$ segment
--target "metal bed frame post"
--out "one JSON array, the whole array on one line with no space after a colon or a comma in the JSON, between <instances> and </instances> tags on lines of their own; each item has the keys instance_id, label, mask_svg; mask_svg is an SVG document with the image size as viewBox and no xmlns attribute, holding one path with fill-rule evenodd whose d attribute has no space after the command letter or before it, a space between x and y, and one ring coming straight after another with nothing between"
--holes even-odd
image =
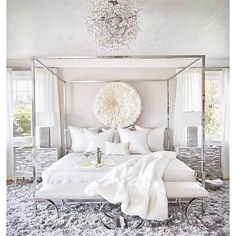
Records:
<instances>
[{"instance_id":1,"label":"metal bed frame post","mask_svg":"<svg viewBox=\"0 0 236 236\"><path fill-rule=\"evenodd\" d=\"M64 137L64 153L66 156L67 152L67 115L66 102L67 104L66 95L66 87L67 83L65 81L63 88L63 111L64 121L63 119L64 125L63 123L64 128L63 132L65 133L63 133Z\"/></svg>"},{"instance_id":2,"label":"metal bed frame post","mask_svg":"<svg viewBox=\"0 0 236 236\"><path fill-rule=\"evenodd\" d=\"M32 85L32 128L31 126L32 134L32 155L31 153L33 160L33 194L35 210L35 214L37 215L37 206L35 197L37 181L36 171L36 102L35 97L36 99L35 90L35 62L34 58L32 58L31 67Z\"/></svg>"},{"instance_id":3,"label":"metal bed frame post","mask_svg":"<svg viewBox=\"0 0 236 236\"><path fill-rule=\"evenodd\" d=\"M206 176L205 169L205 135L205 56L202 56L202 70L201 68L202 74L202 147L201 151L202 161L201 165L202 177L202 185L205 189L205 180Z\"/></svg>"},{"instance_id":4,"label":"metal bed frame post","mask_svg":"<svg viewBox=\"0 0 236 236\"><path fill-rule=\"evenodd\" d=\"M170 105L169 90L169 80L167 80L167 150L170 150Z\"/></svg>"}]
</instances>

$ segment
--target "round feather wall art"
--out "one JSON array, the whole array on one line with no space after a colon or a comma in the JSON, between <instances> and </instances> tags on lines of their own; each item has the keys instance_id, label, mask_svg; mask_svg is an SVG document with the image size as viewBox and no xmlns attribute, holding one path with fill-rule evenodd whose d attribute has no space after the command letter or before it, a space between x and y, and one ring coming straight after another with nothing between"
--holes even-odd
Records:
<instances>
[{"instance_id":1,"label":"round feather wall art","mask_svg":"<svg viewBox=\"0 0 236 236\"><path fill-rule=\"evenodd\" d=\"M96 116L99 121L103 124L109 127L127 127L134 124L141 113L142 109L142 102L140 96L134 88L126 83L122 82L113 82L108 84L101 88L101 89L97 94L94 101L93 105L93 109Z\"/></svg>"}]
</instances>

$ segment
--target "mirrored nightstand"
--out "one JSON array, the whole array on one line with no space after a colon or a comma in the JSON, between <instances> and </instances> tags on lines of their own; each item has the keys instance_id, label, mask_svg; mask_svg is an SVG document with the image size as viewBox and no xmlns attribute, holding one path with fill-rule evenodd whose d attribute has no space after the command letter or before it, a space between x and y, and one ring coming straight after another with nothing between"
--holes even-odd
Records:
<instances>
[{"instance_id":1,"label":"mirrored nightstand","mask_svg":"<svg viewBox=\"0 0 236 236\"><path fill-rule=\"evenodd\" d=\"M23 180L28 179L32 179L33 177L33 165L34 167L33 161L33 157L32 148L15 148L15 178L15 184L19 178L22 178ZM53 163L58 160L58 148L36 148L35 152L36 158L36 175L37 177L41 177L42 172L47 168Z\"/></svg>"},{"instance_id":2,"label":"mirrored nightstand","mask_svg":"<svg viewBox=\"0 0 236 236\"><path fill-rule=\"evenodd\" d=\"M221 170L221 146L206 146L205 149L205 161L206 177L215 178L220 178L222 177ZM195 147L179 146L175 148L179 159L189 166L190 167L197 172L199 179L201 176L201 154L202 148L200 147Z\"/></svg>"}]
</instances>

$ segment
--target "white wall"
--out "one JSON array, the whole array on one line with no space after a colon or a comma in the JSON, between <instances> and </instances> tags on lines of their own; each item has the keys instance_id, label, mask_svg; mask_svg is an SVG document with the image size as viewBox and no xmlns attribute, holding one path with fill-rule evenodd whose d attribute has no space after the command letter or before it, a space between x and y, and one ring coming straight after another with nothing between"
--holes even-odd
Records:
<instances>
[{"instance_id":1,"label":"white wall","mask_svg":"<svg viewBox=\"0 0 236 236\"><path fill-rule=\"evenodd\" d=\"M76 83L67 83L67 114L68 124L80 127L91 127L95 126L99 124L93 112L93 102L96 95L101 88L106 83ZM142 100L142 107L143 107L141 115L135 124L146 127L150 127L167 126L167 82L129 82L129 84L135 88L140 95Z\"/></svg>"},{"instance_id":2,"label":"white wall","mask_svg":"<svg viewBox=\"0 0 236 236\"><path fill-rule=\"evenodd\" d=\"M92 107L95 96L98 92L106 83L67 83L67 102L68 124L69 124L81 127L91 127L99 124L93 112L93 107ZM135 88L142 98L142 113L137 122L137 124L147 127L167 126L167 82L131 82L130 80L129 84ZM105 68L93 70L93 68L88 68L83 70L74 68L64 68L59 71L61 77L68 81L75 80L97 80L95 79L104 80L120 80L145 79L145 74L148 79L165 79L175 74L176 70L175 68L170 68L160 69L153 71L153 69L146 69L146 73L139 69L132 68L130 69Z\"/></svg>"}]
</instances>

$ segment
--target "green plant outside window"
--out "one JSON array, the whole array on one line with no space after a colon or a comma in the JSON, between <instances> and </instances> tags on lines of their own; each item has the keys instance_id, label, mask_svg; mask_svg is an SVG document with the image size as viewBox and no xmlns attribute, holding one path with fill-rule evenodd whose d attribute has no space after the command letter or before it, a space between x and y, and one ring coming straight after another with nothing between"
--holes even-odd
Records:
<instances>
[{"instance_id":1,"label":"green plant outside window","mask_svg":"<svg viewBox=\"0 0 236 236\"><path fill-rule=\"evenodd\" d=\"M206 109L205 113L206 125L205 129L206 139L208 140L215 141L219 141L221 140L222 118L222 104L221 85L221 81L219 80L206 80L205 86L205 90L206 100L205 98L206 104L205 104Z\"/></svg>"},{"instance_id":2,"label":"green plant outside window","mask_svg":"<svg viewBox=\"0 0 236 236\"><path fill-rule=\"evenodd\" d=\"M18 136L30 136L31 134L31 121L32 117L31 110L31 106L29 105L21 104L19 103L15 105L15 108L13 112L13 134L15 137Z\"/></svg>"}]
</instances>

